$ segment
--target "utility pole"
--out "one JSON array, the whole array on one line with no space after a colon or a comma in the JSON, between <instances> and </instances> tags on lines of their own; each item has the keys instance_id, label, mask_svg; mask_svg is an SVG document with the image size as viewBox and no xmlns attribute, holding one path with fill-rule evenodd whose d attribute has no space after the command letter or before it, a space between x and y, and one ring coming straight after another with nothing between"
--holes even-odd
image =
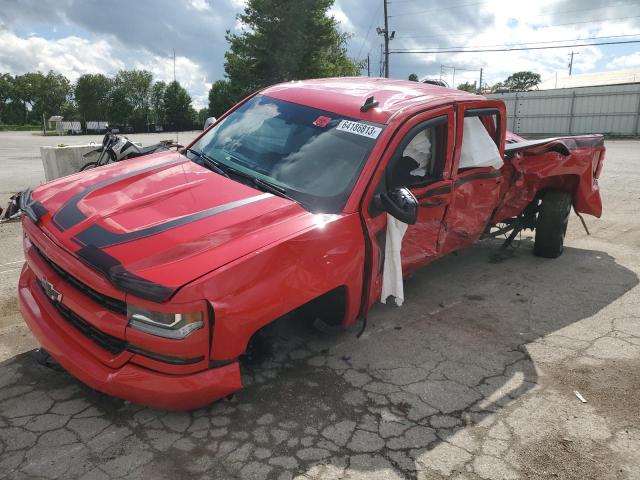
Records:
<instances>
[{"instance_id":1,"label":"utility pole","mask_svg":"<svg viewBox=\"0 0 640 480\"><path fill-rule=\"evenodd\" d=\"M370 55L368 52L367 57L367 76L369 77L371 76L370 65Z\"/></svg>"},{"instance_id":2,"label":"utility pole","mask_svg":"<svg viewBox=\"0 0 640 480\"><path fill-rule=\"evenodd\" d=\"M176 64L175 47L173 50L173 69L174 85L176 82ZM178 128L177 124L175 124L176 134L176 144L180 143L179 142L179 137Z\"/></svg>"},{"instance_id":3,"label":"utility pole","mask_svg":"<svg viewBox=\"0 0 640 480\"><path fill-rule=\"evenodd\" d=\"M463 68L454 66L450 66L442 64L440 66L440 76L441 80L444 74L446 70L451 70L453 71L451 84L449 88L456 88L455 81L456 71L480 72L480 84L478 88L482 88L483 73L483 69L475 69Z\"/></svg>"},{"instance_id":4,"label":"utility pole","mask_svg":"<svg viewBox=\"0 0 640 480\"><path fill-rule=\"evenodd\" d=\"M384 10L384 33L385 55L384 54L385 62L385 70L384 74L385 78L389 78L389 40L388 19L387 0L383 0Z\"/></svg>"},{"instance_id":5,"label":"utility pole","mask_svg":"<svg viewBox=\"0 0 640 480\"><path fill-rule=\"evenodd\" d=\"M574 56L575 55L579 54L579 52L575 52L572 50L570 54L568 54L570 58L569 65L569 76L573 75L572 74L572 68L573 64Z\"/></svg>"},{"instance_id":6,"label":"utility pole","mask_svg":"<svg viewBox=\"0 0 640 480\"><path fill-rule=\"evenodd\" d=\"M394 39L395 35L395 31L389 32L388 27L388 9L387 0L383 0L384 12L384 28L378 27L376 29L377 34L384 36L384 43L381 47L381 66L384 68L381 68L381 76L388 78L389 76L389 41Z\"/></svg>"},{"instance_id":7,"label":"utility pole","mask_svg":"<svg viewBox=\"0 0 640 480\"><path fill-rule=\"evenodd\" d=\"M478 88L477 93L481 95L482 94L482 90L483 72L483 68L480 68L480 73L479 84Z\"/></svg>"}]
</instances>

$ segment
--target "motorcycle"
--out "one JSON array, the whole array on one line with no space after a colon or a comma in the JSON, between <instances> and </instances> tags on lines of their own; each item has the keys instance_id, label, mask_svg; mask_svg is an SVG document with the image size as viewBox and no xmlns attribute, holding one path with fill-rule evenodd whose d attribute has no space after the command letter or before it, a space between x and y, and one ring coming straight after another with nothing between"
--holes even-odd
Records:
<instances>
[{"instance_id":1,"label":"motorcycle","mask_svg":"<svg viewBox=\"0 0 640 480\"><path fill-rule=\"evenodd\" d=\"M102 141L101 147L83 155L84 159L89 161L83 165L79 170L82 171L100 166L105 165L111 162L117 162L158 152L165 151L175 147L177 150L183 146L171 140L164 140L156 144L145 147L141 147L133 143L125 136L118 135L108 129ZM97 160L90 160L90 159L97 155Z\"/></svg>"}]
</instances>

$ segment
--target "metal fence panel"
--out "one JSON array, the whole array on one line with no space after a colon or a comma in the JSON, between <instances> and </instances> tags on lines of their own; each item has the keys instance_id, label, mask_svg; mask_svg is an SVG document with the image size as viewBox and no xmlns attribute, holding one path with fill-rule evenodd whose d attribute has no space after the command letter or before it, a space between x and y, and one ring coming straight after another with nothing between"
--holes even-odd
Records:
<instances>
[{"instance_id":1,"label":"metal fence panel","mask_svg":"<svg viewBox=\"0 0 640 480\"><path fill-rule=\"evenodd\" d=\"M510 93L489 95L488 98L499 99L505 102L508 117L507 128L514 132L525 136L570 135L601 133L614 136L635 136L640 134L640 83L628 84Z\"/></svg>"}]
</instances>

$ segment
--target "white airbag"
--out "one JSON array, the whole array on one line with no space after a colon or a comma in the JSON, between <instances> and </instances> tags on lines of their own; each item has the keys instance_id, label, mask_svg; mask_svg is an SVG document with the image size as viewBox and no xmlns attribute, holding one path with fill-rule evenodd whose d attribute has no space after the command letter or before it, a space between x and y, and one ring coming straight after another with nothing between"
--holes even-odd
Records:
<instances>
[{"instance_id":1,"label":"white airbag","mask_svg":"<svg viewBox=\"0 0 640 480\"><path fill-rule=\"evenodd\" d=\"M498 169L503 165L503 161L499 153L497 146L478 117L468 117L464 119L464 126L463 137L459 169L483 167L492 167Z\"/></svg>"},{"instance_id":2,"label":"white airbag","mask_svg":"<svg viewBox=\"0 0 640 480\"><path fill-rule=\"evenodd\" d=\"M385 255L383 271L381 302L385 304L387 299L390 295L394 295L396 306L402 306L404 299L402 271L401 252L402 239L407 229L408 225L387 214L387 224L385 250Z\"/></svg>"}]
</instances>

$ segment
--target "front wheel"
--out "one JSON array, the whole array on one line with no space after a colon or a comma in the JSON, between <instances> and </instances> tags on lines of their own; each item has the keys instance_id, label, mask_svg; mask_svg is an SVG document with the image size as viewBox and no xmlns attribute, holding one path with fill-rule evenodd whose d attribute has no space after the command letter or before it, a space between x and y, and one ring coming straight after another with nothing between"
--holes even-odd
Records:
<instances>
[{"instance_id":1,"label":"front wheel","mask_svg":"<svg viewBox=\"0 0 640 480\"><path fill-rule=\"evenodd\" d=\"M539 209L536 224L536 229L534 249L534 255L547 258L556 258L562 254L565 235L567 229L572 200L571 194L563 191L555 190L551 190L546 192L543 196Z\"/></svg>"}]
</instances>

